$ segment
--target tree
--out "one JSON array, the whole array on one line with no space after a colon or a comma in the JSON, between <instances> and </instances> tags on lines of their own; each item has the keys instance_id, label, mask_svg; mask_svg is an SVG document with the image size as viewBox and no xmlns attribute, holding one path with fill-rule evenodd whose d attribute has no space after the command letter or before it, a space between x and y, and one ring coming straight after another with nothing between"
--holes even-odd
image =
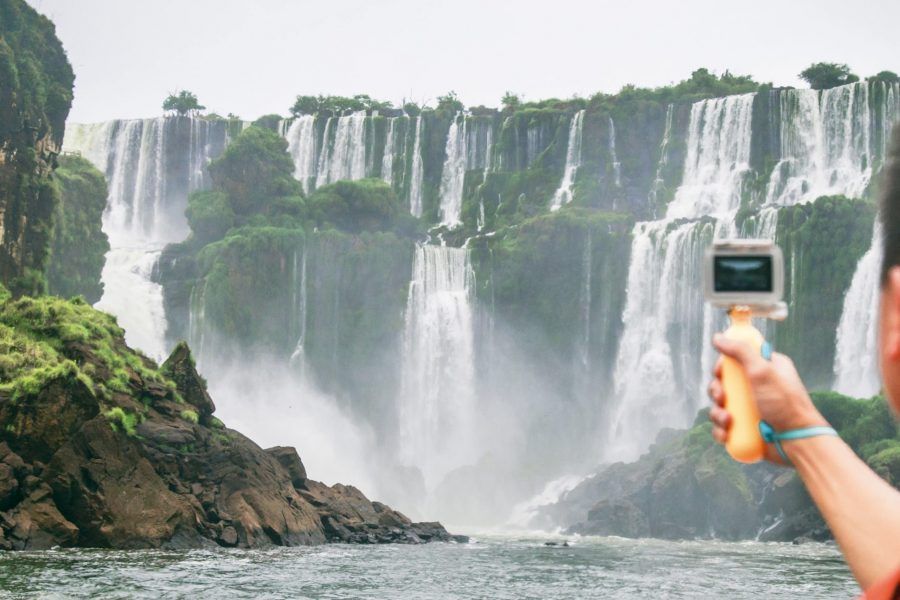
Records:
<instances>
[{"instance_id":1,"label":"tree","mask_svg":"<svg viewBox=\"0 0 900 600\"><path fill-rule=\"evenodd\" d=\"M822 62L813 64L800 73L799 77L807 82L812 89L819 90L827 89L846 84L858 81L859 77L851 73L847 64L827 63Z\"/></svg>"},{"instance_id":2,"label":"tree","mask_svg":"<svg viewBox=\"0 0 900 600\"><path fill-rule=\"evenodd\" d=\"M294 164L287 150L287 141L272 130L257 126L251 126L243 131L227 148L220 158L210 163L209 168L214 190L224 192L235 215L242 216L265 212L270 204L278 197L301 195L300 183L293 178Z\"/></svg>"},{"instance_id":3,"label":"tree","mask_svg":"<svg viewBox=\"0 0 900 600\"><path fill-rule=\"evenodd\" d=\"M174 94L170 94L164 101L162 107L164 111L175 111L178 115L183 116L189 113L194 114L207 108L199 104L197 96L191 92L186 90L182 90Z\"/></svg>"},{"instance_id":4,"label":"tree","mask_svg":"<svg viewBox=\"0 0 900 600\"><path fill-rule=\"evenodd\" d=\"M223 191L195 191L188 197L188 207L185 214L195 238L204 244L221 239L234 224L234 214L227 196Z\"/></svg>"},{"instance_id":5,"label":"tree","mask_svg":"<svg viewBox=\"0 0 900 600\"><path fill-rule=\"evenodd\" d=\"M521 97L517 94L510 91L506 91L501 100L502 106L504 111L514 111L521 106Z\"/></svg>"},{"instance_id":6,"label":"tree","mask_svg":"<svg viewBox=\"0 0 900 600\"><path fill-rule=\"evenodd\" d=\"M452 90L445 95L437 97L437 110L443 110L456 113L465 109L464 104L460 101L456 92Z\"/></svg>"},{"instance_id":7,"label":"tree","mask_svg":"<svg viewBox=\"0 0 900 600\"><path fill-rule=\"evenodd\" d=\"M900 76L894 72L885 70L880 72L871 78L873 80L882 82L887 83L895 83L900 81Z\"/></svg>"},{"instance_id":8,"label":"tree","mask_svg":"<svg viewBox=\"0 0 900 600\"><path fill-rule=\"evenodd\" d=\"M403 112L412 118L416 117L420 115L422 109L417 103L410 101L405 101L402 105Z\"/></svg>"},{"instance_id":9,"label":"tree","mask_svg":"<svg viewBox=\"0 0 900 600\"><path fill-rule=\"evenodd\" d=\"M295 102L290 109L290 113L295 117L317 113L320 109L320 102L318 97L306 95L308 96L297 95Z\"/></svg>"}]
</instances>

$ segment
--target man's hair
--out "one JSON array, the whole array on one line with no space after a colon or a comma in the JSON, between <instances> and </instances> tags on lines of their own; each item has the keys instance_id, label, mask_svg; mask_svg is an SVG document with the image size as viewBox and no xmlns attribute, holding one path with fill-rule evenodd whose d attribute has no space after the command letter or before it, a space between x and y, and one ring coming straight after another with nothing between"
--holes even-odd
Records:
<instances>
[{"instance_id":1,"label":"man's hair","mask_svg":"<svg viewBox=\"0 0 900 600\"><path fill-rule=\"evenodd\" d=\"M881 179L881 219L883 227L883 259L881 271L881 283L883 287L887 282L888 273L893 266L900 266L900 125L894 128L891 142Z\"/></svg>"}]
</instances>

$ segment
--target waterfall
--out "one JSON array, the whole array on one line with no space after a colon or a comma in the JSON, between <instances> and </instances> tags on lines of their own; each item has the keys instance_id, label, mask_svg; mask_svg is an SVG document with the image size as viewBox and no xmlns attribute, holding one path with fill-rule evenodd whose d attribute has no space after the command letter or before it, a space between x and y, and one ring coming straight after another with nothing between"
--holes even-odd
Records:
<instances>
[{"instance_id":1,"label":"waterfall","mask_svg":"<svg viewBox=\"0 0 900 600\"><path fill-rule=\"evenodd\" d=\"M316 117L312 115L304 115L293 120L284 135L288 143L288 151L295 165L294 177L300 181L305 195L310 192L312 184L316 181L317 167Z\"/></svg>"},{"instance_id":2,"label":"waterfall","mask_svg":"<svg viewBox=\"0 0 900 600\"><path fill-rule=\"evenodd\" d=\"M307 329L307 306L308 302L307 283L307 253L304 247L301 253L302 257L298 263L297 251L293 252L292 265L292 278L291 329L297 340L294 350L290 358L290 364L300 371L301 378L308 376L306 366L305 349Z\"/></svg>"},{"instance_id":3,"label":"waterfall","mask_svg":"<svg viewBox=\"0 0 900 600\"><path fill-rule=\"evenodd\" d=\"M743 188L743 181L750 168L751 127L752 109L754 93L700 101L692 105L688 135L688 143L682 182L667 210L667 218L698 218L702 216L714 216L718 218L732 218L739 207Z\"/></svg>"},{"instance_id":4,"label":"waterfall","mask_svg":"<svg viewBox=\"0 0 900 600\"><path fill-rule=\"evenodd\" d=\"M582 153L582 138L584 110L582 109L575 114L571 122L569 130L566 160L563 177L560 184L551 201L550 211L556 211L564 204L571 202L573 195L572 189L576 172L581 163Z\"/></svg>"},{"instance_id":5,"label":"waterfall","mask_svg":"<svg viewBox=\"0 0 900 600\"><path fill-rule=\"evenodd\" d=\"M420 114L416 119L411 172L411 178L409 188L409 199L410 211L413 216L418 217L422 217L423 207L422 189L423 179L423 163L421 153L422 118Z\"/></svg>"},{"instance_id":6,"label":"waterfall","mask_svg":"<svg viewBox=\"0 0 900 600\"><path fill-rule=\"evenodd\" d=\"M744 175L749 169L753 94L699 101L692 106L683 178L664 219L635 224L623 316L624 327L616 359L614 378L615 404L610 413L606 458L618 460L633 458L646 448L661 428L686 426L701 404L700 388L704 364L710 361L705 339L715 326L715 314L705 305L702 295L702 255L712 238L732 233L734 215L740 203ZM719 220L702 219L709 215L715 215Z\"/></svg>"},{"instance_id":7,"label":"waterfall","mask_svg":"<svg viewBox=\"0 0 900 600\"><path fill-rule=\"evenodd\" d=\"M877 360L877 323L879 312L880 273L883 251L881 225L877 220L874 227L872 245L860 261L844 300L844 307L837 331L834 369L835 377L834 390L854 397L871 397L880 391L881 383Z\"/></svg>"},{"instance_id":8,"label":"waterfall","mask_svg":"<svg viewBox=\"0 0 900 600\"><path fill-rule=\"evenodd\" d=\"M665 117L664 133L659 148L659 157L655 174L651 187L649 195L650 206L655 210L659 199L659 193L665 184L664 175L664 170L668 164L668 153L670 142L672 129L674 105L668 104Z\"/></svg>"},{"instance_id":9,"label":"waterfall","mask_svg":"<svg viewBox=\"0 0 900 600\"><path fill-rule=\"evenodd\" d=\"M453 121L448 131L445 149L445 158L439 191L441 224L452 228L460 223L460 217L465 176L468 156L467 145L466 117L460 112Z\"/></svg>"},{"instance_id":10,"label":"waterfall","mask_svg":"<svg viewBox=\"0 0 900 600\"><path fill-rule=\"evenodd\" d=\"M874 121L870 98L870 84L864 81L820 91L803 89L782 91L780 95L780 150L781 156L772 173L766 192L766 203L772 205L792 205L813 200L821 196L841 194L851 197L862 197L871 179L873 165L884 157L884 148L874 148L873 127ZM888 105L891 101L887 92L880 106L884 116L881 121L885 126L897 119L896 105L890 114Z\"/></svg>"},{"instance_id":11,"label":"waterfall","mask_svg":"<svg viewBox=\"0 0 900 600\"><path fill-rule=\"evenodd\" d=\"M318 169L316 181L316 187L342 180L358 180L366 177L366 129L367 117L365 111L359 111L348 115L328 119L318 161Z\"/></svg>"},{"instance_id":12,"label":"waterfall","mask_svg":"<svg viewBox=\"0 0 900 600\"><path fill-rule=\"evenodd\" d=\"M609 130L609 144L608 149L613 169L614 179L614 183L616 187L621 187L621 164L618 160L616 150L616 136L615 125L611 116L608 120Z\"/></svg>"},{"instance_id":13,"label":"waterfall","mask_svg":"<svg viewBox=\"0 0 900 600\"><path fill-rule=\"evenodd\" d=\"M401 397L398 404L399 418L400 460L421 470L428 484L433 484L449 471L472 460L473 445L471 438L476 419L474 388L474 329L472 299L474 277L467 249L420 244L416 249L405 317L403 341Z\"/></svg>"},{"instance_id":14,"label":"waterfall","mask_svg":"<svg viewBox=\"0 0 900 600\"><path fill-rule=\"evenodd\" d=\"M381 177L388 185L392 185L393 181L393 161L395 149L395 128L396 118L388 118L388 127L386 135L381 168Z\"/></svg>"},{"instance_id":15,"label":"waterfall","mask_svg":"<svg viewBox=\"0 0 900 600\"><path fill-rule=\"evenodd\" d=\"M109 236L110 248L102 274L104 293L97 307L115 315L126 333L126 342L156 359L164 358L167 349L165 342L166 321L161 286L150 280L161 250L166 244L184 239L189 231L184 214L189 192L208 185L205 166L223 151L227 137L225 124L187 117L112 121L96 124L68 124L63 150L80 153L107 176L109 195L103 218L103 230Z\"/></svg>"}]
</instances>

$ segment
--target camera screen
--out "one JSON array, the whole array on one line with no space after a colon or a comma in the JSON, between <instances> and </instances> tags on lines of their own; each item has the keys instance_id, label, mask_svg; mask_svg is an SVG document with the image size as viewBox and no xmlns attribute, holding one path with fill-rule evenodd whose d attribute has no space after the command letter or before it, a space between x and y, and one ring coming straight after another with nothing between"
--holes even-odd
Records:
<instances>
[{"instance_id":1,"label":"camera screen","mask_svg":"<svg viewBox=\"0 0 900 600\"><path fill-rule=\"evenodd\" d=\"M714 292L773 292L772 257L765 255L756 255L754 256L714 256Z\"/></svg>"}]
</instances>

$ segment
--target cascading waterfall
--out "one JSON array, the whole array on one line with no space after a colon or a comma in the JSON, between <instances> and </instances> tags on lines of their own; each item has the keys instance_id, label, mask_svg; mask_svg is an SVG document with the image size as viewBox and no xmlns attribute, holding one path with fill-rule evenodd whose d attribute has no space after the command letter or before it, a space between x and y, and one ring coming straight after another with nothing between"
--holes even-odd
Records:
<instances>
[{"instance_id":1,"label":"cascading waterfall","mask_svg":"<svg viewBox=\"0 0 900 600\"><path fill-rule=\"evenodd\" d=\"M663 137L659 147L659 157L655 174L651 187L649 195L649 200L651 207L655 210L658 204L659 194L665 183L663 172L668 164L668 153L672 131L674 104L668 104L665 117L665 121Z\"/></svg>"},{"instance_id":2,"label":"cascading waterfall","mask_svg":"<svg viewBox=\"0 0 900 600\"><path fill-rule=\"evenodd\" d=\"M612 165L614 178L614 183L616 187L621 187L621 164L618 160L616 150L616 134L615 125L611 116L608 120L609 130L609 146L608 148Z\"/></svg>"},{"instance_id":3,"label":"cascading waterfall","mask_svg":"<svg viewBox=\"0 0 900 600\"><path fill-rule=\"evenodd\" d=\"M432 486L453 468L467 464L474 459L472 434L476 423L474 385L474 319L472 301L474 277L467 249L420 244L416 249L406 311L403 344L401 396L398 403L399 421L399 459L407 465L418 467L422 472L427 485Z\"/></svg>"},{"instance_id":4,"label":"cascading waterfall","mask_svg":"<svg viewBox=\"0 0 900 600\"><path fill-rule=\"evenodd\" d=\"M365 111L359 111L349 115L329 118L325 130L321 151L318 158L318 168L316 182L316 187L342 180L358 180L366 177L366 125L367 119ZM334 130L333 139L330 132Z\"/></svg>"},{"instance_id":5,"label":"cascading waterfall","mask_svg":"<svg viewBox=\"0 0 900 600\"><path fill-rule=\"evenodd\" d=\"M576 173L580 165L582 157L582 143L583 121L585 111L581 109L574 115L569 129L566 162L563 177L560 184L551 201L550 211L555 211L572 200L572 190Z\"/></svg>"},{"instance_id":6,"label":"cascading waterfall","mask_svg":"<svg viewBox=\"0 0 900 600\"><path fill-rule=\"evenodd\" d=\"M293 280L291 310L291 329L297 340L295 348L290 357L290 364L300 372L301 379L307 377L305 350L307 327L307 301L308 297L307 288L307 253L304 248L301 252L302 256L298 262L297 251L294 252L292 262L292 276Z\"/></svg>"},{"instance_id":7,"label":"cascading waterfall","mask_svg":"<svg viewBox=\"0 0 900 600\"><path fill-rule=\"evenodd\" d=\"M392 185L393 181L393 162L395 150L395 130L396 118L389 118L388 123L382 160L381 173L381 177L388 185Z\"/></svg>"},{"instance_id":8,"label":"cascading waterfall","mask_svg":"<svg viewBox=\"0 0 900 600\"><path fill-rule=\"evenodd\" d=\"M317 151L316 126L316 117L312 115L304 115L293 120L287 130L283 134L288 142L288 151L292 158L295 166L294 177L299 180L302 186L304 193L308 194L316 180L318 156Z\"/></svg>"},{"instance_id":9,"label":"cascading waterfall","mask_svg":"<svg viewBox=\"0 0 900 600\"><path fill-rule=\"evenodd\" d=\"M843 312L837 329L835 362L834 367L835 377L834 390L855 397L869 397L875 395L882 388L877 361L877 322L879 311L880 272L883 253L881 224L877 221L874 228L872 246L861 259L845 297Z\"/></svg>"},{"instance_id":10,"label":"cascading waterfall","mask_svg":"<svg viewBox=\"0 0 900 600\"><path fill-rule=\"evenodd\" d=\"M445 161L443 167L440 188L439 187L441 225L453 227L459 224L462 205L462 199L466 169L468 162L468 141L466 119L465 114L459 113L454 119L448 132L445 150Z\"/></svg>"},{"instance_id":11,"label":"cascading waterfall","mask_svg":"<svg viewBox=\"0 0 900 600\"><path fill-rule=\"evenodd\" d=\"M416 217L421 217L423 209L422 187L423 183L423 164L421 152L422 118L420 114L416 119L410 181L409 190L409 204L411 214Z\"/></svg>"},{"instance_id":12,"label":"cascading waterfall","mask_svg":"<svg viewBox=\"0 0 900 600\"><path fill-rule=\"evenodd\" d=\"M783 91L780 96L781 128L781 159L774 169L766 193L766 203L770 205L792 205L813 200L824 195L842 194L851 197L862 196L871 178L873 161L872 126L869 85L866 81L820 91L803 89Z\"/></svg>"},{"instance_id":13,"label":"cascading waterfall","mask_svg":"<svg viewBox=\"0 0 900 600\"><path fill-rule=\"evenodd\" d=\"M881 386L876 359L877 291L882 249L882 231L876 220L871 247L860 260L850 286L845 296L842 314L836 334L836 350L834 368L835 377L834 390L856 396L869 396L877 393ZM900 83L877 82L880 101L871 112L877 119L868 118L871 113L860 110L853 112L853 119L867 117L866 121L846 125L846 118L839 129L844 134L848 129L855 132L878 125L878 129L866 135L858 134L854 137L843 135L845 145L862 138L873 143L872 159L879 167L887 157L888 145L894 125L900 121ZM856 149L855 145L830 153L841 157L843 165L855 165L859 164L847 159ZM862 174L853 178L852 174L838 181L858 185L862 180ZM869 87L863 84L853 84L852 88ZM855 188L840 192L849 195ZM869 171L866 175L866 184L871 175Z\"/></svg>"},{"instance_id":14,"label":"cascading waterfall","mask_svg":"<svg viewBox=\"0 0 900 600\"><path fill-rule=\"evenodd\" d=\"M749 169L753 94L699 101L692 106L682 183L662 220L638 223L634 229L623 320L624 325L615 366L614 384L616 405L611 412L606 459L631 459L646 447L661 428L687 425L699 406L698 392L702 372L703 338L712 331L714 315L704 304L702 296L702 253L714 237L731 233L734 215L740 203L744 177ZM709 215L717 217L718 221L702 218Z\"/></svg>"},{"instance_id":15,"label":"cascading waterfall","mask_svg":"<svg viewBox=\"0 0 900 600\"><path fill-rule=\"evenodd\" d=\"M103 230L108 235L111 247L102 274L104 294L96 306L115 315L125 330L128 343L156 359L164 358L167 349L164 338L166 325L161 286L150 280L162 248L168 243L180 241L189 233L184 215L188 194L207 185L205 165L223 151L227 140L225 124L187 117L151 119L114 121L96 124L68 124L63 150L80 153L107 176L109 192L107 207L103 217Z\"/></svg>"}]
</instances>

